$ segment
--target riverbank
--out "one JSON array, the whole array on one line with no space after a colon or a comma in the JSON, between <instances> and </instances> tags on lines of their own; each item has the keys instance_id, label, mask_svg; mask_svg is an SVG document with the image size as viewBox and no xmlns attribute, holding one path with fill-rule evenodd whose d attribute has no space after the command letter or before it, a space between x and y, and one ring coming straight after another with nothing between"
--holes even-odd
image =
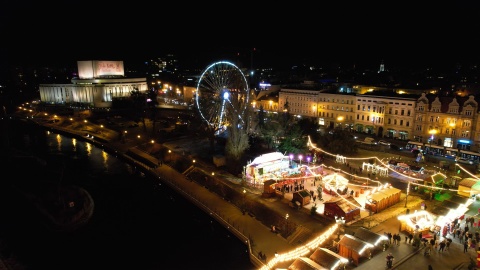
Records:
<instances>
[{"instance_id":1,"label":"riverbank","mask_svg":"<svg viewBox=\"0 0 480 270\"><path fill-rule=\"evenodd\" d=\"M121 139L116 132L106 129L98 133L92 132L88 134L98 134L93 137L85 135L85 130L94 131L102 127L96 127L92 124L83 125L75 125L61 122L53 124L40 124L53 132L61 132L90 142L112 154L119 156L137 166L149 174L168 184L222 224L234 234L249 247L249 252L252 263L258 267L263 267L267 262L269 266L288 267L291 261L270 260L275 258L275 254L279 254L279 258L286 258L293 249L302 248L304 244L319 238L325 239L318 243L327 245L331 237L324 237L325 233L329 232L329 228L320 223L309 215L308 211L293 211L286 200L278 198L266 200L259 198L259 194L247 188L247 196L260 200L270 208L276 211L289 214L289 221L300 225L298 229L307 234L301 242L286 238L270 232L270 228L262 223L254 216L244 214L239 208L207 188L198 184L166 164L172 161L167 155L151 157L162 163L157 167L152 167L127 155L129 149L134 148L146 143L147 139L141 142L135 140L133 133L131 138ZM229 182L238 184L238 179L226 173L216 169L215 173L216 177L224 178ZM381 213L372 216L372 219L380 220L396 215L396 211L389 211L388 216ZM410 196L408 207L415 207L416 203L415 196ZM258 258L259 251L266 255L267 260L263 261ZM178 149L171 144L170 150L174 151ZM147 137L147 133L141 133L142 138ZM397 211L405 211L402 205ZM183 157L185 153L175 153ZM208 166L205 170L213 172ZM147 151L143 153L150 155ZM200 167L198 162L196 166Z\"/></svg>"}]
</instances>

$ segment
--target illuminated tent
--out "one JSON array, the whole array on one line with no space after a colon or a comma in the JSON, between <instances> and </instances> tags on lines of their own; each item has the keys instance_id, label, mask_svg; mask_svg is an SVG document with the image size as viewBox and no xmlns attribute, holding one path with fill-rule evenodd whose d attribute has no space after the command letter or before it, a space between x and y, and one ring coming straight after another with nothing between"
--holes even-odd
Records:
<instances>
[{"instance_id":1,"label":"illuminated tent","mask_svg":"<svg viewBox=\"0 0 480 270\"><path fill-rule=\"evenodd\" d=\"M426 232L433 231L435 226L435 216L429 212L425 210L420 210L413 212L415 213L398 216L398 221L399 219L401 223L400 228L401 231L406 231L414 234L417 229L419 233L420 232Z\"/></svg>"},{"instance_id":2,"label":"illuminated tent","mask_svg":"<svg viewBox=\"0 0 480 270\"><path fill-rule=\"evenodd\" d=\"M334 173L323 177L323 186L326 191L332 190L336 191L339 190L343 191L347 186L349 181L344 177L343 176L336 173Z\"/></svg>"}]
</instances>

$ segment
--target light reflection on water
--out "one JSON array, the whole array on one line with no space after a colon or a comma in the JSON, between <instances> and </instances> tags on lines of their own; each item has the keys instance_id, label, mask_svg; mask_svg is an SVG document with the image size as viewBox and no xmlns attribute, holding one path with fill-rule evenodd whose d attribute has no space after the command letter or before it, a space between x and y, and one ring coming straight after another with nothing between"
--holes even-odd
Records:
<instances>
[{"instance_id":1,"label":"light reflection on water","mask_svg":"<svg viewBox=\"0 0 480 270\"><path fill-rule=\"evenodd\" d=\"M18 231L8 231L8 235L15 235L16 243L22 237L19 253L31 264L32 269L89 269L93 265L109 265L109 268L124 269L180 269L253 269L249 261L246 246L203 212L172 190L153 179L135 173L133 167L118 159L115 154L111 154L87 142L48 132L44 141L46 148L39 147L39 152L50 164L65 166L63 183L77 185L86 189L94 199L95 205L94 215L88 225L84 229L72 234L57 236L45 233L34 233L28 222L5 226L0 223L0 227L18 229ZM179 241L165 243L169 235L178 237ZM185 246L189 247L192 252L185 250ZM170 252L165 253L166 246ZM211 254L215 254L214 261Z\"/></svg>"}]
</instances>

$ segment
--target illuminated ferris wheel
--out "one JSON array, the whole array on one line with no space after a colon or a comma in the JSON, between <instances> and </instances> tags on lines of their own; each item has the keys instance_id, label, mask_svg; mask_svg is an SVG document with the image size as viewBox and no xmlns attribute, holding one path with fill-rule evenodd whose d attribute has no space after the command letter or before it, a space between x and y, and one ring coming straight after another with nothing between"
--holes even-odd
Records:
<instances>
[{"instance_id":1,"label":"illuminated ferris wheel","mask_svg":"<svg viewBox=\"0 0 480 270\"><path fill-rule=\"evenodd\" d=\"M238 117L237 119L233 119L241 125L243 122L243 115L248 105L249 95L249 90L247 81L241 70L235 65L229 62L221 61L212 64L205 69L198 80L195 99L197 108L203 120L219 134L225 131L232 122L232 117Z\"/></svg>"}]
</instances>

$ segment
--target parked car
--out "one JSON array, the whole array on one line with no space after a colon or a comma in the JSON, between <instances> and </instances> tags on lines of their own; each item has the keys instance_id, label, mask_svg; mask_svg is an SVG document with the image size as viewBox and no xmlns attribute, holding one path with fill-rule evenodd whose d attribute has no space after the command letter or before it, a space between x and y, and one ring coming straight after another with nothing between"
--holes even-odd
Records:
<instances>
[{"instance_id":1,"label":"parked car","mask_svg":"<svg viewBox=\"0 0 480 270\"><path fill-rule=\"evenodd\" d=\"M391 144L392 143L382 140L378 141L378 144L383 145L390 146Z\"/></svg>"},{"instance_id":2,"label":"parked car","mask_svg":"<svg viewBox=\"0 0 480 270\"><path fill-rule=\"evenodd\" d=\"M474 162L475 161L464 158L458 158L457 157L456 162L466 164L474 164Z\"/></svg>"}]
</instances>

